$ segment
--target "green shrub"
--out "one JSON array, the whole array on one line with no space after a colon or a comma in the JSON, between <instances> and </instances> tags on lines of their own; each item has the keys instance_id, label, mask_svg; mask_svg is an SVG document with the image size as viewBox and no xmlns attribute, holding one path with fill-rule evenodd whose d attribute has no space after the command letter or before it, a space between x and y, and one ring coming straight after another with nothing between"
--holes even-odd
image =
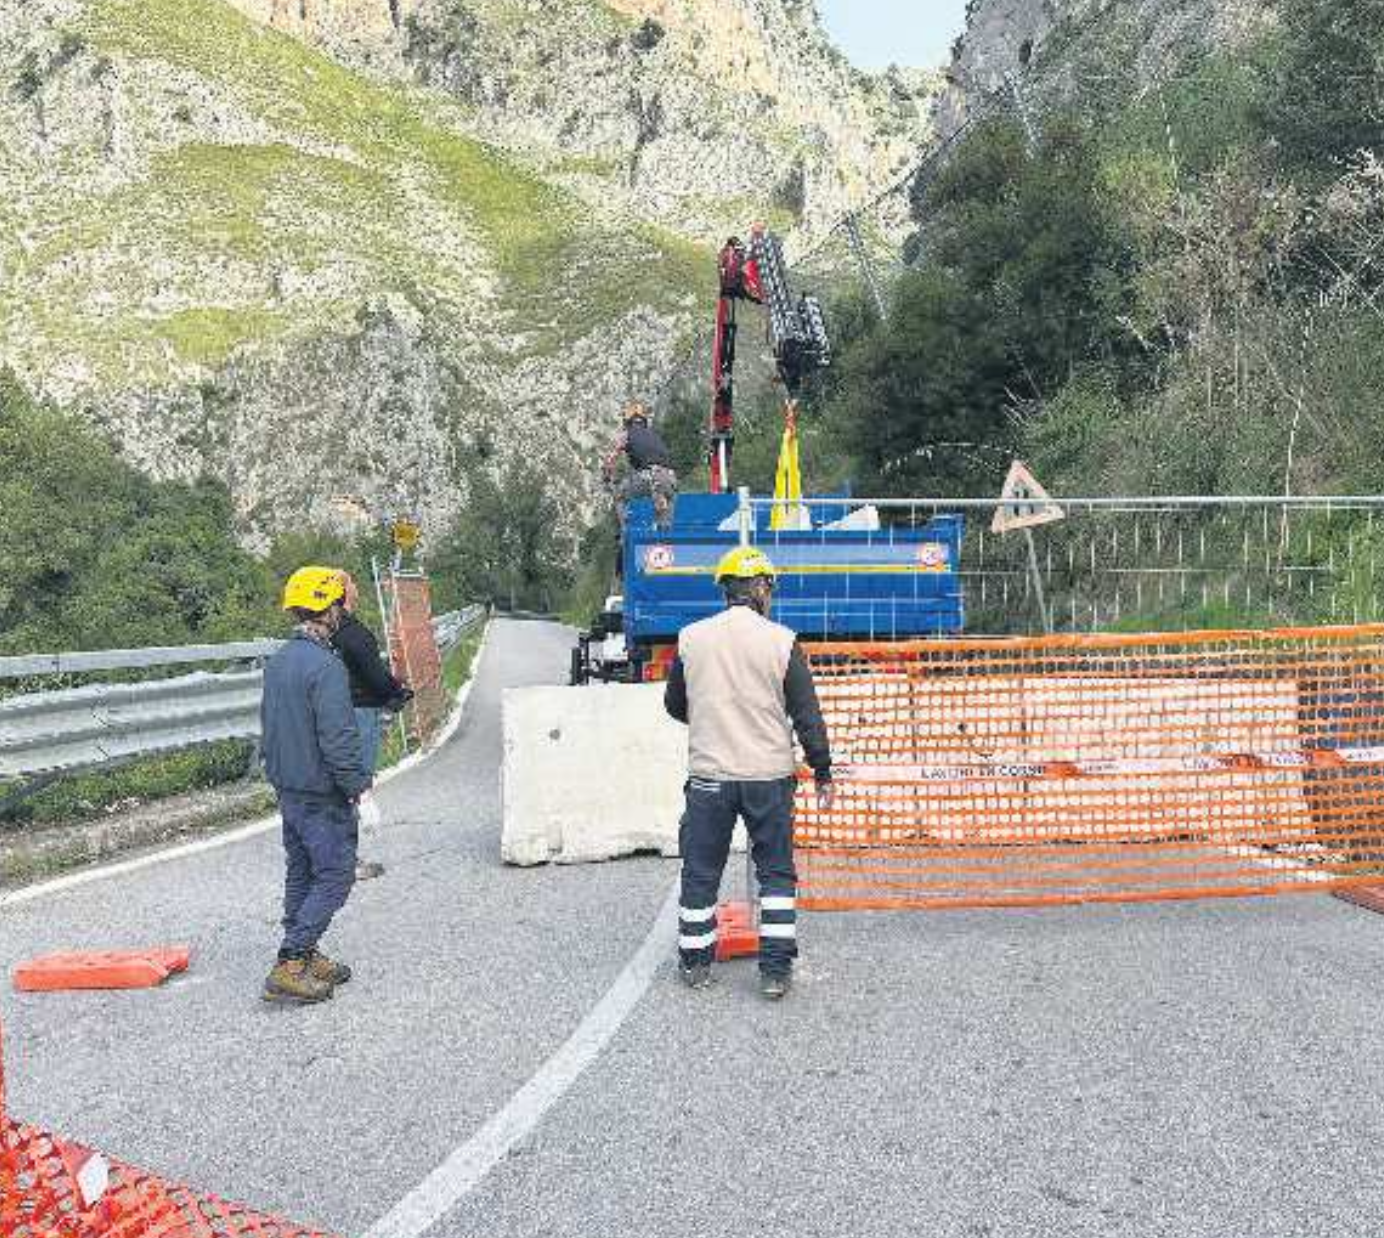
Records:
<instances>
[{"instance_id":1,"label":"green shrub","mask_svg":"<svg viewBox=\"0 0 1384 1238\"><path fill-rule=\"evenodd\" d=\"M70 823L96 818L122 807L237 781L247 776L253 747L249 742L227 741L184 752L145 758L118 767L66 776L29 793L23 784L0 786L0 830Z\"/></svg>"},{"instance_id":2,"label":"green shrub","mask_svg":"<svg viewBox=\"0 0 1384 1238\"><path fill-rule=\"evenodd\" d=\"M222 485L207 480L191 484L151 481L126 464L96 432L74 418L30 400L14 380L0 377L0 559L7 567L0 584L0 652L13 653L213 642L262 636L274 625L273 584L263 564L236 543L232 501Z\"/></svg>"}]
</instances>

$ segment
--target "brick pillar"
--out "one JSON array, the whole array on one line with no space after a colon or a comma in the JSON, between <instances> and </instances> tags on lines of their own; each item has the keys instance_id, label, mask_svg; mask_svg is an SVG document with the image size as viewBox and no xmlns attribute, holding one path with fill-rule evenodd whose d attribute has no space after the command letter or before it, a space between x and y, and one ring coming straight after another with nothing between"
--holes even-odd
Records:
<instances>
[{"instance_id":1,"label":"brick pillar","mask_svg":"<svg viewBox=\"0 0 1384 1238\"><path fill-rule=\"evenodd\" d=\"M414 742L423 743L433 735L445 717L446 705L441 658L433 632L429 581L422 575L400 574L387 577L385 582L391 615L388 637L391 664L394 674L414 691L414 701L405 715Z\"/></svg>"}]
</instances>

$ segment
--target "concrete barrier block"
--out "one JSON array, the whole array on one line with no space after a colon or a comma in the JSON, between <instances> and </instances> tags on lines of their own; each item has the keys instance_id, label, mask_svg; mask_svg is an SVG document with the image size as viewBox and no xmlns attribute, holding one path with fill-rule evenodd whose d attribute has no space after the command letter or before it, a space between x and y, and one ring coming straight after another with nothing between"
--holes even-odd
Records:
<instances>
[{"instance_id":1,"label":"concrete barrier block","mask_svg":"<svg viewBox=\"0 0 1384 1238\"><path fill-rule=\"evenodd\" d=\"M687 756L687 732L662 711L662 685L592 685L583 687L539 687L506 690L503 702L502 859L513 865L590 862L650 851L676 856Z\"/></svg>"}]
</instances>

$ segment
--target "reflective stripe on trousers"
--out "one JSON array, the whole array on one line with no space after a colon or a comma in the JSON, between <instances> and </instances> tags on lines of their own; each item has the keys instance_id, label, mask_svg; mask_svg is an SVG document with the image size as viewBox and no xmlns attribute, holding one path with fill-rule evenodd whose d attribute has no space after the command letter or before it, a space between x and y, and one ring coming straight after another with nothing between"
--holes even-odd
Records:
<instances>
[{"instance_id":1,"label":"reflective stripe on trousers","mask_svg":"<svg viewBox=\"0 0 1384 1238\"><path fill-rule=\"evenodd\" d=\"M744 819L749 836L761 897L760 968L767 973L786 973L797 955L795 894L796 882L792 846L792 813L796 779L788 778L769 781L714 781L695 776L686 783L686 807L680 827L680 848L683 860L679 936L679 951L684 964L711 963L715 945L715 910L736 819Z\"/></svg>"}]
</instances>

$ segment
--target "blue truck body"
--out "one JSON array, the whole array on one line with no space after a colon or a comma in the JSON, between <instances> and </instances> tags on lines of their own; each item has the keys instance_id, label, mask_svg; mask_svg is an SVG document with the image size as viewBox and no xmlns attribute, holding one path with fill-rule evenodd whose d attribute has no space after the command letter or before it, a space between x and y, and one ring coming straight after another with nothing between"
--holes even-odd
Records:
<instances>
[{"instance_id":1,"label":"blue truck body","mask_svg":"<svg viewBox=\"0 0 1384 1238\"><path fill-rule=\"evenodd\" d=\"M959 633L964 629L965 605L958 569L965 521L961 515L940 516L919 527L888 527L871 531L825 527L846 516L856 504L829 495L827 503L811 506L814 529L797 531L771 530L768 505L756 507L755 545L767 552L779 572L772 616L806 639L852 641L892 640ZM623 544L624 581L623 629L631 649L673 643L682 628L723 608L724 603L713 577L718 560L739 541L736 495L689 494L678 497L672 529L656 529L651 502L639 499L630 505Z\"/></svg>"}]
</instances>

